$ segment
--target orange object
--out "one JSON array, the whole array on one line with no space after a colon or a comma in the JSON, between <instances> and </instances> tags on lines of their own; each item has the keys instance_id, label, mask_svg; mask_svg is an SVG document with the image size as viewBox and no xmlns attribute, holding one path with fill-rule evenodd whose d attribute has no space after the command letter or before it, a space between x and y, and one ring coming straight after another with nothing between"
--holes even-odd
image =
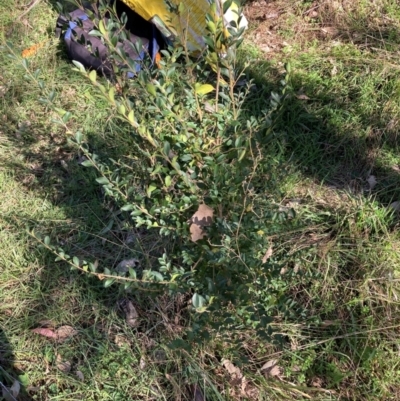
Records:
<instances>
[{"instance_id":1,"label":"orange object","mask_svg":"<svg viewBox=\"0 0 400 401\"><path fill-rule=\"evenodd\" d=\"M161 66L160 63L161 59L161 55L160 52L157 52L155 56L155 63L158 69L159 68L160 70Z\"/></svg>"},{"instance_id":2,"label":"orange object","mask_svg":"<svg viewBox=\"0 0 400 401\"><path fill-rule=\"evenodd\" d=\"M23 58L26 58L34 56L38 51L39 49L43 47L46 42L47 41L43 41L28 48L23 50L21 54Z\"/></svg>"}]
</instances>

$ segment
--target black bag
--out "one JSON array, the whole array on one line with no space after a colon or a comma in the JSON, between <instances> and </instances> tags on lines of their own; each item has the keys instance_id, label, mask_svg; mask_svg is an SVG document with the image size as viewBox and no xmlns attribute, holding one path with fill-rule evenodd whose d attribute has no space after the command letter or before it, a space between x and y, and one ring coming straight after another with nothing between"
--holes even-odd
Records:
<instances>
[{"instance_id":1,"label":"black bag","mask_svg":"<svg viewBox=\"0 0 400 401\"><path fill-rule=\"evenodd\" d=\"M109 52L107 47L100 38L89 34L93 30L97 28L84 10L78 9L66 15L60 14L57 21L56 32L56 36L60 37L63 36L69 58L79 62L87 68L94 69L110 78L113 74L112 65L109 59ZM129 34L127 39L117 44L117 48L121 48L129 59L134 61L136 72L140 71L141 63L145 57L150 57L152 62L154 62L163 43L162 36L153 24L145 20L128 7L122 2L117 0L116 9L119 16L126 12L127 18L127 23L125 27ZM132 77L135 76L131 71L127 76ZM137 44L137 46L132 46L132 44Z\"/></svg>"}]
</instances>

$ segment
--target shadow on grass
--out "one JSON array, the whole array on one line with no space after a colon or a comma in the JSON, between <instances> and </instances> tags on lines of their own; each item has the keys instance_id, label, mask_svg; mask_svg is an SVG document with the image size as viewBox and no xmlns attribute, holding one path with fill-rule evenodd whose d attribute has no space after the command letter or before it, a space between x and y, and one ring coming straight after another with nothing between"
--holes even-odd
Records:
<instances>
[{"instance_id":1,"label":"shadow on grass","mask_svg":"<svg viewBox=\"0 0 400 401\"><path fill-rule=\"evenodd\" d=\"M10 345L6 336L2 328L0 328L0 394L7 398L7 395L11 401L14 394L19 401L32 401L27 392L26 389L21 381L24 381L24 372L17 368L11 345ZM19 386L15 386L16 381L18 380ZM11 393L14 389L15 393ZM14 388L10 390L12 386Z\"/></svg>"},{"instance_id":2,"label":"shadow on grass","mask_svg":"<svg viewBox=\"0 0 400 401\"><path fill-rule=\"evenodd\" d=\"M293 60L290 82L293 91L285 101L275 124L277 140L281 145L283 159L295 166L302 174L332 188L342 189L374 199L385 207L392 202L400 199L399 116L400 110L397 106L399 70L394 69L389 72L378 66L372 66L372 72L368 70L368 60L363 60L360 54L355 66L350 64L354 61L342 62L339 54L337 66L341 69L337 77L331 75L331 70L337 67L327 59L335 57L327 55L325 60L318 59L314 60L312 54L307 58L301 55L305 61L303 65L301 60ZM280 87L267 78L271 76L277 81L284 78L284 74L272 69L268 62L262 61L252 67L250 75L259 84L279 93ZM367 180L372 174L378 181L371 191ZM323 76L313 73L313 68L318 69L318 74L327 73Z\"/></svg>"}]
</instances>

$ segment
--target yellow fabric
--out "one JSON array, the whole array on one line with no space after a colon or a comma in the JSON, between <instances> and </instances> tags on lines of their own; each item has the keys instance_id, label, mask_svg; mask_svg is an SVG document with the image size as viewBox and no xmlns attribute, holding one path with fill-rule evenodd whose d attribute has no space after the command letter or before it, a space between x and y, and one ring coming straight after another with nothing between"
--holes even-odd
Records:
<instances>
[{"instance_id":1,"label":"yellow fabric","mask_svg":"<svg viewBox=\"0 0 400 401\"><path fill-rule=\"evenodd\" d=\"M150 20L153 16L157 15L164 20L164 16L167 16L168 14L164 0L149 0L145 1L141 0L122 0L127 5L133 10L145 19Z\"/></svg>"},{"instance_id":2,"label":"yellow fabric","mask_svg":"<svg viewBox=\"0 0 400 401\"><path fill-rule=\"evenodd\" d=\"M210 12L210 3L206 0L170 0L173 5L178 7L183 2L184 9L180 17L168 10L165 0L121 0L134 11L148 21L159 19L172 35L179 35L182 37L183 32L186 36L186 41L189 51L195 52L204 48L204 43L203 38L206 33L206 14ZM233 1L231 8L233 10L237 10L237 7Z\"/></svg>"}]
</instances>

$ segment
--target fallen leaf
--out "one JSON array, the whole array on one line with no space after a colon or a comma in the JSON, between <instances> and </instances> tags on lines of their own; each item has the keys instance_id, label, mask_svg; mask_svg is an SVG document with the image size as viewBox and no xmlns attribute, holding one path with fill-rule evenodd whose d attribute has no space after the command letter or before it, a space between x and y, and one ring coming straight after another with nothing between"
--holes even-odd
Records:
<instances>
[{"instance_id":1,"label":"fallen leaf","mask_svg":"<svg viewBox=\"0 0 400 401\"><path fill-rule=\"evenodd\" d=\"M6 86L0 86L0 97L2 97L6 94L7 90Z\"/></svg>"},{"instance_id":2,"label":"fallen leaf","mask_svg":"<svg viewBox=\"0 0 400 401\"><path fill-rule=\"evenodd\" d=\"M115 344L120 347L129 347L130 345L130 343L126 337L122 335L117 334L114 339Z\"/></svg>"},{"instance_id":3,"label":"fallen leaf","mask_svg":"<svg viewBox=\"0 0 400 401\"><path fill-rule=\"evenodd\" d=\"M204 232L201 227L195 224L191 224L190 229L191 236L191 240L192 242L196 242L199 240L204 238Z\"/></svg>"},{"instance_id":4,"label":"fallen leaf","mask_svg":"<svg viewBox=\"0 0 400 401\"><path fill-rule=\"evenodd\" d=\"M320 377L315 377L311 380L311 384L313 387L320 388L322 387L323 381Z\"/></svg>"},{"instance_id":5,"label":"fallen leaf","mask_svg":"<svg viewBox=\"0 0 400 401\"><path fill-rule=\"evenodd\" d=\"M240 396L251 400L255 400L259 399L259 390L252 383L248 382L246 378L243 378L241 383L240 390Z\"/></svg>"},{"instance_id":6,"label":"fallen leaf","mask_svg":"<svg viewBox=\"0 0 400 401\"><path fill-rule=\"evenodd\" d=\"M231 390L232 396L235 391L234 386L237 385L240 389L240 397L246 397L250 399L257 399L259 395L258 389L250 382L244 376L239 368L234 365L231 361L225 359L221 361L223 365L228 372L231 378L231 383L233 386Z\"/></svg>"},{"instance_id":7,"label":"fallen leaf","mask_svg":"<svg viewBox=\"0 0 400 401\"><path fill-rule=\"evenodd\" d=\"M272 13L264 14L263 18L266 19L275 19L279 17L279 13L277 12L270 12Z\"/></svg>"},{"instance_id":8,"label":"fallen leaf","mask_svg":"<svg viewBox=\"0 0 400 401\"><path fill-rule=\"evenodd\" d=\"M272 377L280 376L281 374L281 368L279 366L275 366L270 370L264 373L267 374L265 375Z\"/></svg>"},{"instance_id":9,"label":"fallen leaf","mask_svg":"<svg viewBox=\"0 0 400 401\"><path fill-rule=\"evenodd\" d=\"M70 338L78 334L78 331L72 327L67 325L59 327L56 331L55 330L57 342L61 343Z\"/></svg>"},{"instance_id":10,"label":"fallen leaf","mask_svg":"<svg viewBox=\"0 0 400 401\"><path fill-rule=\"evenodd\" d=\"M321 28L321 32L325 35L329 36L333 36L337 35L339 31L338 30L337 28L331 26L331 27L328 26L326 27Z\"/></svg>"},{"instance_id":11,"label":"fallen leaf","mask_svg":"<svg viewBox=\"0 0 400 401\"><path fill-rule=\"evenodd\" d=\"M33 329L32 332L49 338L57 339L57 335L52 329L46 328L35 328L37 329Z\"/></svg>"},{"instance_id":12,"label":"fallen leaf","mask_svg":"<svg viewBox=\"0 0 400 401\"><path fill-rule=\"evenodd\" d=\"M273 359L268 361L261 367L261 371L272 368L272 367L276 365L278 361L275 359Z\"/></svg>"},{"instance_id":13,"label":"fallen leaf","mask_svg":"<svg viewBox=\"0 0 400 401\"><path fill-rule=\"evenodd\" d=\"M40 391L40 387L38 386L28 386L26 389L27 392L30 393L35 393Z\"/></svg>"},{"instance_id":14,"label":"fallen leaf","mask_svg":"<svg viewBox=\"0 0 400 401\"><path fill-rule=\"evenodd\" d=\"M76 330L70 326L62 326L55 330L55 331L49 328L43 328L45 327L37 328L33 329L32 332L46 337L54 339L58 342L62 343L63 342L67 339L77 334Z\"/></svg>"},{"instance_id":15,"label":"fallen leaf","mask_svg":"<svg viewBox=\"0 0 400 401\"><path fill-rule=\"evenodd\" d=\"M300 100L308 100L310 99L307 95L303 94L300 94L296 95L296 98Z\"/></svg>"},{"instance_id":16,"label":"fallen leaf","mask_svg":"<svg viewBox=\"0 0 400 401\"><path fill-rule=\"evenodd\" d=\"M374 175L370 175L367 179L368 185L369 183L370 190L373 190L377 183L376 177Z\"/></svg>"},{"instance_id":17,"label":"fallen leaf","mask_svg":"<svg viewBox=\"0 0 400 401\"><path fill-rule=\"evenodd\" d=\"M400 172L400 168L399 165L395 165L391 167L393 171L396 171L394 172L399 173Z\"/></svg>"},{"instance_id":18,"label":"fallen leaf","mask_svg":"<svg viewBox=\"0 0 400 401\"><path fill-rule=\"evenodd\" d=\"M260 45L260 49L265 52L271 52L269 51L273 50L270 46L266 45L262 45L261 47Z\"/></svg>"},{"instance_id":19,"label":"fallen leaf","mask_svg":"<svg viewBox=\"0 0 400 401\"><path fill-rule=\"evenodd\" d=\"M64 373L69 373L71 369L71 363L68 361L63 361L61 355L59 354L57 354L56 361L56 365L59 370Z\"/></svg>"},{"instance_id":20,"label":"fallen leaf","mask_svg":"<svg viewBox=\"0 0 400 401\"><path fill-rule=\"evenodd\" d=\"M267 362L262 366L261 370L266 376L273 377L280 376L281 372L281 369L277 363L279 362L275 359L274 359Z\"/></svg>"},{"instance_id":21,"label":"fallen leaf","mask_svg":"<svg viewBox=\"0 0 400 401\"><path fill-rule=\"evenodd\" d=\"M263 257L262 262L262 263L266 263L267 260L272 256L273 252L272 244L268 249Z\"/></svg>"},{"instance_id":22,"label":"fallen leaf","mask_svg":"<svg viewBox=\"0 0 400 401\"><path fill-rule=\"evenodd\" d=\"M77 376L79 380L83 382L84 380L84 376L82 372L78 370L77 372L76 370L76 376Z\"/></svg>"},{"instance_id":23,"label":"fallen leaf","mask_svg":"<svg viewBox=\"0 0 400 401\"><path fill-rule=\"evenodd\" d=\"M136 327L140 324L138 318L139 316L136 309L132 303L132 302L127 299L122 299L124 300L119 301L119 306L125 315L126 323L131 327Z\"/></svg>"},{"instance_id":24,"label":"fallen leaf","mask_svg":"<svg viewBox=\"0 0 400 401\"><path fill-rule=\"evenodd\" d=\"M232 362L226 359L223 359L222 362L223 365L230 375L231 377L234 381L241 380L243 377L243 375L240 369L241 368L236 367Z\"/></svg>"},{"instance_id":25,"label":"fallen leaf","mask_svg":"<svg viewBox=\"0 0 400 401\"><path fill-rule=\"evenodd\" d=\"M129 268L133 268L134 269L141 265L140 264L139 260L135 258L131 259L122 260L116 267L115 270L121 273L125 273L129 271Z\"/></svg>"},{"instance_id":26,"label":"fallen leaf","mask_svg":"<svg viewBox=\"0 0 400 401\"><path fill-rule=\"evenodd\" d=\"M146 368L146 364L147 365L145 360L144 357L141 357L139 366L141 370L143 370Z\"/></svg>"},{"instance_id":27,"label":"fallen leaf","mask_svg":"<svg viewBox=\"0 0 400 401\"><path fill-rule=\"evenodd\" d=\"M213 209L205 204L200 204L198 210L194 214L191 219L190 231L191 235L191 241L195 242L201 239L205 236L205 232L203 231L203 227L210 226L213 220Z\"/></svg>"}]
</instances>

